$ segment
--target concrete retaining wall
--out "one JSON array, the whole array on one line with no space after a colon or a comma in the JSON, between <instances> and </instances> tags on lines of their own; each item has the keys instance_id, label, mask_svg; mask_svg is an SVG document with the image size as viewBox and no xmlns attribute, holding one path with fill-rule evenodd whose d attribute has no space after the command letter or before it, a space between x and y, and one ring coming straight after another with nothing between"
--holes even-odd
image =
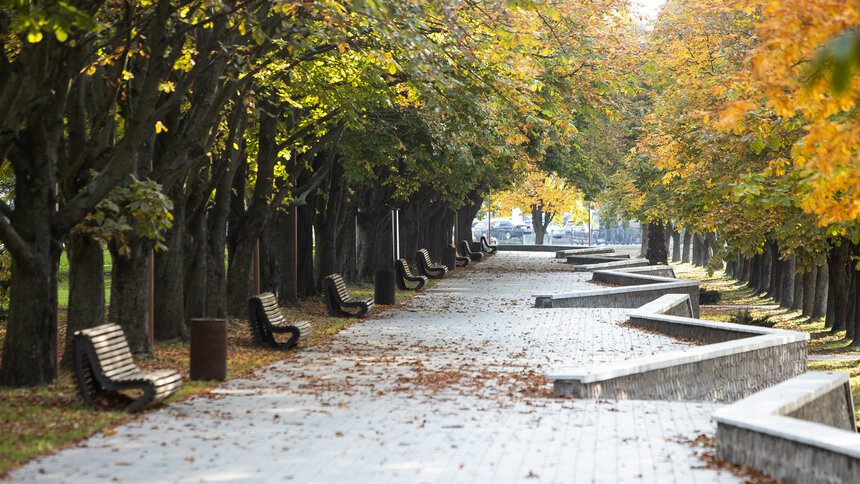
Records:
<instances>
[{"instance_id":1,"label":"concrete retaining wall","mask_svg":"<svg viewBox=\"0 0 860 484\"><path fill-rule=\"evenodd\" d=\"M601 270L612 270L626 268L643 267L649 265L649 261L642 259L623 259L619 258L608 262L590 264L574 265L572 269L576 272L591 272Z\"/></svg>"},{"instance_id":2,"label":"concrete retaining wall","mask_svg":"<svg viewBox=\"0 0 860 484\"><path fill-rule=\"evenodd\" d=\"M554 382L554 395L570 395L582 398L596 398L691 401L733 402L774 384L802 373L806 370L807 341L789 342L777 336L769 335L699 347L687 351L667 353L606 368L596 372L583 373L574 371L548 375Z\"/></svg>"},{"instance_id":3,"label":"concrete retaining wall","mask_svg":"<svg viewBox=\"0 0 860 484\"><path fill-rule=\"evenodd\" d=\"M670 335L711 343L686 350L666 353L589 370L573 369L557 370L547 376L554 381L554 394L586 398L665 399L687 401L732 402L750 395L755 392L802 373L806 370L808 334L797 332L708 321L673 315L692 313L692 302L688 295L675 295L657 297L630 314L630 324ZM660 286L656 284L651 286L637 286L612 289L625 289Z\"/></svg>"},{"instance_id":4,"label":"concrete retaining wall","mask_svg":"<svg viewBox=\"0 0 860 484\"><path fill-rule=\"evenodd\" d=\"M588 248L588 246L572 246L550 245L503 245L499 244L498 247L499 251L531 252L555 252L560 250L581 249Z\"/></svg>"},{"instance_id":5,"label":"concrete retaining wall","mask_svg":"<svg viewBox=\"0 0 860 484\"><path fill-rule=\"evenodd\" d=\"M616 250L612 247L586 247L588 248L574 249L558 250L555 255L556 258L564 258L569 256L578 255L610 254L614 254Z\"/></svg>"},{"instance_id":6,"label":"concrete retaining wall","mask_svg":"<svg viewBox=\"0 0 860 484\"><path fill-rule=\"evenodd\" d=\"M617 255L613 254L604 256L594 255L576 255L565 256L567 264L581 265L600 264L610 262L626 261L630 259L628 255Z\"/></svg>"},{"instance_id":7,"label":"concrete retaining wall","mask_svg":"<svg viewBox=\"0 0 860 484\"><path fill-rule=\"evenodd\" d=\"M666 294L685 294L689 296L693 310L693 316L698 317L699 313L698 294L699 296L698 281L673 280L667 279L668 282L585 291L574 293L550 295L535 295L535 307L562 308L603 307L620 308L636 308L654 300Z\"/></svg>"},{"instance_id":8,"label":"concrete retaining wall","mask_svg":"<svg viewBox=\"0 0 860 484\"><path fill-rule=\"evenodd\" d=\"M613 271L618 272L645 275L677 279L674 269L668 265L650 265L646 266L613 269Z\"/></svg>"},{"instance_id":9,"label":"concrete retaining wall","mask_svg":"<svg viewBox=\"0 0 860 484\"><path fill-rule=\"evenodd\" d=\"M716 447L718 457L740 464L760 469L772 477L790 482L856 482L860 473L860 436L854 430L854 412L847 372L809 372L786 381L722 409L715 413L713 418L717 423Z\"/></svg>"}]
</instances>

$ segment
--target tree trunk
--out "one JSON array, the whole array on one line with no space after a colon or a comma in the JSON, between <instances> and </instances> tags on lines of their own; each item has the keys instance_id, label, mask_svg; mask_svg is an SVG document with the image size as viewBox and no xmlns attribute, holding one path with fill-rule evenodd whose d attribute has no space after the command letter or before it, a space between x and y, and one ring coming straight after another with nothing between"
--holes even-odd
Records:
<instances>
[{"instance_id":1,"label":"tree trunk","mask_svg":"<svg viewBox=\"0 0 860 484\"><path fill-rule=\"evenodd\" d=\"M184 290L184 266L185 218L184 201L178 199L174 206L174 216L173 225L166 235L165 245L168 249L156 251L154 257L155 264L154 303L154 341L166 341L178 338L185 339L187 335L184 306L185 297Z\"/></svg>"},{"instance_id":2,"label":"tree trunk","mask_svg":"<svg viewBox=\"0 0 860 484\"><path fill-rule=\"evenodd\" d=\"M742 257L743 265L743 270L741 271L741 275L740 280L743 282L749 283L750 279L752 276L752 272L753 262L752 258L746 257Z\"/></svg>"},{"instance_id":3,"label":"tree trunk","mask_svg":"<svg viewBox=\"0 0 860 484\"><path fill-rule=\"evenodd\" d=\"M691 253L692 237L692 233L688 229L684 229L683 240L683 247L681 261L684 263L691 263Z\"/></svg>"},{"instance_id":4,"label":"tree trunk","mask_svg":"<svg viewBox=\"0 0 860 484\"><path fill-rule=\"evenodd\" d=\"M480 209L483 202L483 196L477 190L473 190L467 197L464 206L457 210L457 228L458 236L454 243L458 248L461 240L471 240L471 224L475 216Z\"/></svg>"},{"instance_id":5,"label":"tree trunk","mask_svg":"<svg viewBox=\"0 0 860 484\"><path fill-rule=\"evenodd\" d=\"M770 272L769 274L767 296L772 298L778 302L778 297L780 293L780 288L778 285L781 279L779 255L779 250L776 241L769 241L768 244L769 262Z\"/></svg>"},{"instance_id":6,"label":"tree trunk","mask_svg":"<svg viewBox=\"0 0 860 484\"><path fill-rule=\"evenodd\" d=\"M709 232L704 234L705 240L705 250L704 254L703 267L709 267L711 264L711 260L713 256L717 253L718 249L718 243L715 232ZM721 269L723 265L715 265L715 269Z\"/></svg>"},{"instance_id":7,"label":"tree trunk","mask_svg":"<svg viewBox=\"0 0 860 484\"><path fill-rule=\"evenodd\" d=\"M827 264L824 264L818 268L816 275L815 290L815 294L811 318L815 319L826 316L827 306L827 295L829 288L829 268Z\"/></svg>"},{"instance_id":8,"label":"tree trunk","mask_svg":"<svg viewBox=\"0 0 860 484\"><path fill-rule=\"evenodd\" d=\"M672 239L672 235L674 232L674 227L671 222L667 222L664 226L664 231L663 229L664 237L664 241L663 246L665 247L667 255L667 265L668 263L668 259L670 251L670 246Z\"/></svg>"},{"instance_id":9,"label":"tree trunk","mask_svg":"<svg viewBox=\"0 0 860 484\"><path fill-rule=\"evenodd\" d=\"M639 258L647 258L649 248L650 240L650 228L651 224L647 223L642 223L642 237Z\"/></svg>"},{"instance_id":10,"label":"tree trunk","mask_svg":"<svg viewBox=\"0 0 860 484\"><path fill-rule=\"evenodd\" d=\"M234 179L234 191L231 208L229 231L227 285L228 313L232 316L241 317L248 312L247 300L251 297L252 288L251 284L253 255L256 244L270 211L270 204L274 189L274 169L278 156L278 148L275 144L277 107L264 103L259 119L258 148L256 180L251 198L247 202L247 210L244 210L245 201L244 192L245 177L238 175Z\"/></svg>"},{"instance_id":11,"label":"tree trunk","mask_svg":"<svg viewBox=\"0 0 860 484\"><path fill-rule=\"evenodd\" d=\"M532 223L535 235L535 245L543 245L547 227L550 222L551 218L547 219L547 214L542 210L540 206L532 205L531 207L532 219Z\"/></svg>"},{"instance_id":12,"label":"tree trunk","mask_svg":"<svg viewBox=\"0 0 860 484\"><path fill-rule=\"evenodd\" d=\"M770 243L765 243L764 250L760 258L761 259L760 268L761 272L758 280L759 284L756 293L758 295L763 295L767 293L770 287L771 273L772 269L771 265L772 259L771 254Z\"/></svg>"},{"instance_id":13,"label":"tree trunk","mask_svg":"<svg viewBox=\"0 0 860 484\"><path fill-rule=\"evenodd\" d=\"M80 330L104 324L105 315L104 251L100 243L85 235L75 233L70 236L66 247L69 264L69 301L68 305L66 338L64 343L65 349L62 363L64 367L71 368L73 361L73 340L74 332Z\"/></svg>"},{"instance_id":14,"label":"tree trunk","mask_svg":"<svg viewBox=\"0 0 860 484\"><path fill-rule=\"evenodd\" d=\"M647 252L646 256L650 264L654 265L661 264L668 264L667 255L665 227L662 221L650 222L648 232L649 238Z\"/></svg>"},{"instance_id":15,"label":"tree trunk","mask_svg":"<svg viewBox=\"0 0 860 484\"><path fill-rule=\"evenodd\" d=\"M798 273L796 272L793 277L793 291L792 302L790 308L792 310L802 310L803 306L804 290L804 273ZM796 271L798 266L796 257L791 258L792 259Z\"/></svg>"},{"instance_id":16,"label":"tree trunk","mask_svg":"<svg viewBox=\"0 0 860 484\"><path fill-rule=\"evenodd\" d=\"M815 302L816 288L816 280L819 267L812 267L809 271L804 274L803 281L803 291L802 316L809 317L813 314Z\"/></svg>"},{"instance_id":17,"label":"tree trunk","mask_svg":"<svg viewBox=\"0 0 860 484\"><path fill-rule=\"evenodd\" d=\"M208 250L200 250L201 247L208 247L205 213L200 209L193 212L188 219L183 246L184 292L185 296L184 307L184 322L183 327L187 329L187 325L190 319L197 318L213 317L207 311L207 305L209 297L207 291L208 284L207 277L209 273L207 265L208 261Z\"/></svg>"},{"instance_id":18,"label":"tree trunk","mask_svg":"<svg viewBox=\"0 0 860 484\"><path fill-rule=\"evenodd\" d=\"M858 288L858 273L854 269L853 263L849 261L847 275L848 273L849 285L847 304L846 327L846 339L852 340L852 345L857 335L857 315L858 299L860 299L860 288Z\"/></svg>"},{"instance_id":19,"label":"tree trunk","mask_svg":"<svg viewBox=\"0 0 860 484\"><path fill-rule=\"evenodd\" d=\"M113 259L110 304L108 320L121 326L124 330L131 352L136 355L152 355L152 347L148 332L148 287L151 244L146 240L135 237L129 237L127 247L129 251L128 255L120 255L118 248L115 243L109 244L110 252Z\"/></svg>"},{"instance_id":20,"label":"tree trunk","mask_svg":"<svg viewBox=\"0 0 860 484\"><path fill-rule=\"evenodd\" d=\"M847 317L846 307L848 294L847 266L849 261L849 249L847 240L835 241L841 245L831 247L828 257L827 270L828 290L833 292L834 303L833 324L826 324L830 329L830 334L835 333L846 329ZM815 313L819 312L819 291L820 286L816 283L816 293L813 317L816 317Z\"/></svg>"},{"instance_id":21,"label":"tree trunk","mask_svg":"<svg viewBox=\"0 0 860 484\"><path fill-rule=\"evenodd\" d=\"M33 230L38 238L29 246L31 258L13 258L12 269L9 318L4 343L2 365L0 369L0 386L33 386L54 381L57 373L57 277L60 247L51 240L50 231ZM34 225L47 225L49 218L34 219ZM16 215L28 210L18 211L22 208L16 207Z\"/></svg>"},{"instance_id":22,"label":"tree trunk","mask_svg":"<svg viewBox=\"0 0 860 484\"><path fill-rule=\"evenodd\" d=\"M693 234L692 255L692 261L693 265L700 267L704 267L705 263L706 255L707 248L705 239L703 235L699 233Z\"/></svg>"},{"instance_id":23,"label":"tree trunk","mask_svg":"<svg viewBox=\"0 0 860 484\"><path fill-rule=\"evenodd\" d=\"M796 259L792 257L787 260L783 261L782 272L780 301L781 307L787 308L791 308L794 303L795 275L796 269Z\"/></svg>"},{"instance_id":24,"label":"tree trunk","mask_svg":"<svg viewBox=\"0 0 860 484\"><path fill-rule=\"evenodd\" d=\"M672 262L681 262L681 247L680 243L681 239L680 233L676 230L671 230L672 246Z\"/></svg>"}]
</instances>

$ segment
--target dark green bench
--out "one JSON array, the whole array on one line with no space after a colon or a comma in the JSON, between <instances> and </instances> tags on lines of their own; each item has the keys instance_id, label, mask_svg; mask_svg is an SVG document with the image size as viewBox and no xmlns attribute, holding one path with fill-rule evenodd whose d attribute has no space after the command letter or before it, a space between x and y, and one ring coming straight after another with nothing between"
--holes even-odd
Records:
<instances>
[{"instance_id":1,"label":"dark green bench","mask_svg":"<svg viewBox=\"0 0 860 484\"><path fill-rule=\"evenodd\" d=\"M249 325L255 343L259 346L266 346L281 350L289 350L305 339L311 334L311 324L307 321L288 322L284 317L277 303L276 297L270 291L249 298L249 308L250 312ZM289 333L290 337L286 342L280 342L275 339L275 335Z\"/></svg>"},{"instance_id":2,"label":"dark green bench","mask_svg":"<svg viewBox=\"0 0 860 484\"><path fill-rule=\"evenodd\" d=\"M330 274L323 279L323 289L325 301L330 315L335 316L350 316L361 317L376 306L372 298L361 300L353 299L347 292L345 283L339 274ZM345 310L346 308L359 310L355 313L351 313Z\"/></svg>"},{"instance_id":3,"label":"dark green bench","mask_svg":"<svg viewBox=\"0 0 860 484\"><path fill-rule=\"evenodd\" d=\"M455 245L449 243L449 247L455 249L455 265L458 267L463 267L467 266L470 262L470 257L462 256L457 249Z\"/></svg>"},{"instance_id":4,"label":"dark green bench","mask_svg":"<svg viewBox=\"0 0 860 484\"><path fill-rule=\"evenodd\" d=\"M481 236L480 240L482 251L490 254L494 253L498 251L498 246L496 245L490 245L487 240L486 236Z\"/></svg>"},{"instance_id":5,"label":"dark green bench","mask_svg":"<svg viewBox=\"0 0 860 484\"><path fill-rule=\"evenodd\" d=\"M464 256L468 257L472 261L478 262L482 260L483 256L482 252L473 252L470 247L470 243L464 239L461 243L461 251Z\"/></svg>"},{"instance_id":6,"label":"dark green bench","mask_svg":"<svg viewBox=\"0 0 860 484\"><path fill-rule=\"evenodd\" d=\"M157 404L175 393L181 388L182 378L178 372L171 370L142 371L136 367L122 328L115 324L106 324L74 332L74 361L77 384L82 398L87 404L94 405L103 399L119 399L127 403L123 411L134 412L144 407Z\"/></svg>"},{"instance_id":7,"label":"dark green bench","mask_svg":"<svg viewBox=\"0 0 860 484\"><path fill-rule=\"evenodd\" d=\"M417 276L413 275L406 260L401 258L395 261L395 269L397 274L396 283L399 289L404 290L409 290L418 291L427 283L428 279L422 275ZM408 282L417 283L416 287L409 287Z\"/></svg>"},{"instance_id":8,"label":"dark green bench","mask_svg":"<svg viewBox=\"0 0 860 484\"><path fill-rule=\"evenodd\" d=\"M422 248L417 251L416 256L418 263L418 271L420 275L428 277L428 278L437 279L444 277L447 273L448 269L446 266L432 263L430 258L429 253L426 249Z\"/></svg>"}]
</instances>

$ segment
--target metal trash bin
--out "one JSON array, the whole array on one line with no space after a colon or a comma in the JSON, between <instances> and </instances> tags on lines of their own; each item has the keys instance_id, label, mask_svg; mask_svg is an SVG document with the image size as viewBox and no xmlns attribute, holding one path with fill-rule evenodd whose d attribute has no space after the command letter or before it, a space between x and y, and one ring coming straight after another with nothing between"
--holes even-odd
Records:
<instances>
[{"instance_id":1,"label":"metal trash bin","mask_svg":"<svg viewBox=\"0 0 860 484\"><path fill-rule=\"evenodd\" d=\"M216 319L196 318L190 320L190 379L195 380L225 380L227 363L227 319Z\"/></svg>"},{"instance_id":2,"label":"metal trash bin","mask_svg":"<svg viewBox=\"0 0 860 484\"><path fill-rule=\"evenodd\" d=\"M374 300L376 304L390 305L396 303L395 290L396 286L395 281L396 273L392 270L378 270L375 274L375 283Z\"/></svg>"}]
</instances>

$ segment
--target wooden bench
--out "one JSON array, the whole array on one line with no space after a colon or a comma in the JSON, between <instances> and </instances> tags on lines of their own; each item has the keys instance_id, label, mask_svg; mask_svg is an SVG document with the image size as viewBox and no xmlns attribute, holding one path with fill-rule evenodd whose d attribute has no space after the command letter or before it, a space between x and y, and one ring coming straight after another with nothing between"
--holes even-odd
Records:
<instances>
[{"instance_id":1,"label":"wooden bench","mask_svg":"<svg viewBox=\"0 0 860 484\"><path fill-rule=\"evenodd\" d=\"M401 258L395 261L395 268L397 275L396 283L399 289L404 290L409 290L418 291L427 283L428 278L422 275L417 276L413 275L406 260ZM417 286L413 288L408 287L408 282L412 282L417 283Z\"/></svg>"},{"instance_id":2,"label":"wooden bench","mask_svg":"<svg viewBox=\"0 0 860 484\"><path fill-rule=\"evenodd\" d=\"M181 386L182 377L178 372L171 370L142 371L135 366L123 329L117 324L106 324L74 332L74 363L78 388L84 401L91 405L96 405L96 399L119 399L128 404L124 407L124 411L133 412L143 407L157 404L175 393ZM133 393L141 392L140 396L133 396L123 392Z\"/></svg>"},{"instance_id":3,"label":"wooden bench","mask_svg":"<svg viewBox=\"0 0 860 484\"><path fill-rule=\"evenodd\" d=\"M448 269L446 266L432 263L430 258L429 253L426 249L422 248L417 251L416 256L418 263L418 270L419 274L428 278L437 279L444 277L447 273Z\"/></svg>"},{"instance_id":4,"label":"wooden bench","mask_svg":"<svg viewBox=\"0 0 860 484\"><path fill-rule=\"evenodd\" d=\"M358 317L362 316L375 307L374 299L370 298L363 300L355 300L347 293L345 283L339 274L330 274L323 279L323 291L327 307L330 315L335 316L353 316ZM346 311L345 308L358 308L358 312L353 314Z\"/></svg>"},{"instance_id":5,"label":"wooden bench","mask_svg":"<svg viewBox=\"0 0 860 484\"><path fill-rule=\"evenodd\" d=\"M249 323L252 335L256 344L260 346L266 346L281 350L289 350L305 339L311 334L311 324L307 321L288 322L284 317L278 305L276 297L270 291L249 298L249 305L250 314ZM275 334L283 334L290 333L290 338L284 342L278 342L275 338Z\"/></svg>"},{"instance_id":6,"label":"wooden bench","mask_svg":"<svg viewBox=\"0 0 860 484\"><path fill-rule=\"evenodd\" d=\"M490 245L487 240L486 236L481 236L480 240L482 249L483 252L490 253L490 254L494 253L498 251L498 246L496 245Z\"/></svg>"},{"instance_id":7,"label":"wooden bench","mask_svg":"<svg viewBox=\"0 0 860 484\"><path fill-rule=\"evenodd\" d=\"M470 262L470 258L465 256L460 255L460 253L457 249L455 245L449 243L449 247L455 249L455 265L458 267L463 267L467 266Z\"/></svg>"},{"instance_id":8,"label":"wooden bench","mask_svg":"<svg viewBox=\"0 0 860 484\"><path fill-rule=\"evenodd\" d=\"M470 243L464 239L461 243L461 251L464 256L469 257L470 260L477 262L482 260L483 256L482 252L473 252L470 248Z\"/></svg>"}]
</instances>

